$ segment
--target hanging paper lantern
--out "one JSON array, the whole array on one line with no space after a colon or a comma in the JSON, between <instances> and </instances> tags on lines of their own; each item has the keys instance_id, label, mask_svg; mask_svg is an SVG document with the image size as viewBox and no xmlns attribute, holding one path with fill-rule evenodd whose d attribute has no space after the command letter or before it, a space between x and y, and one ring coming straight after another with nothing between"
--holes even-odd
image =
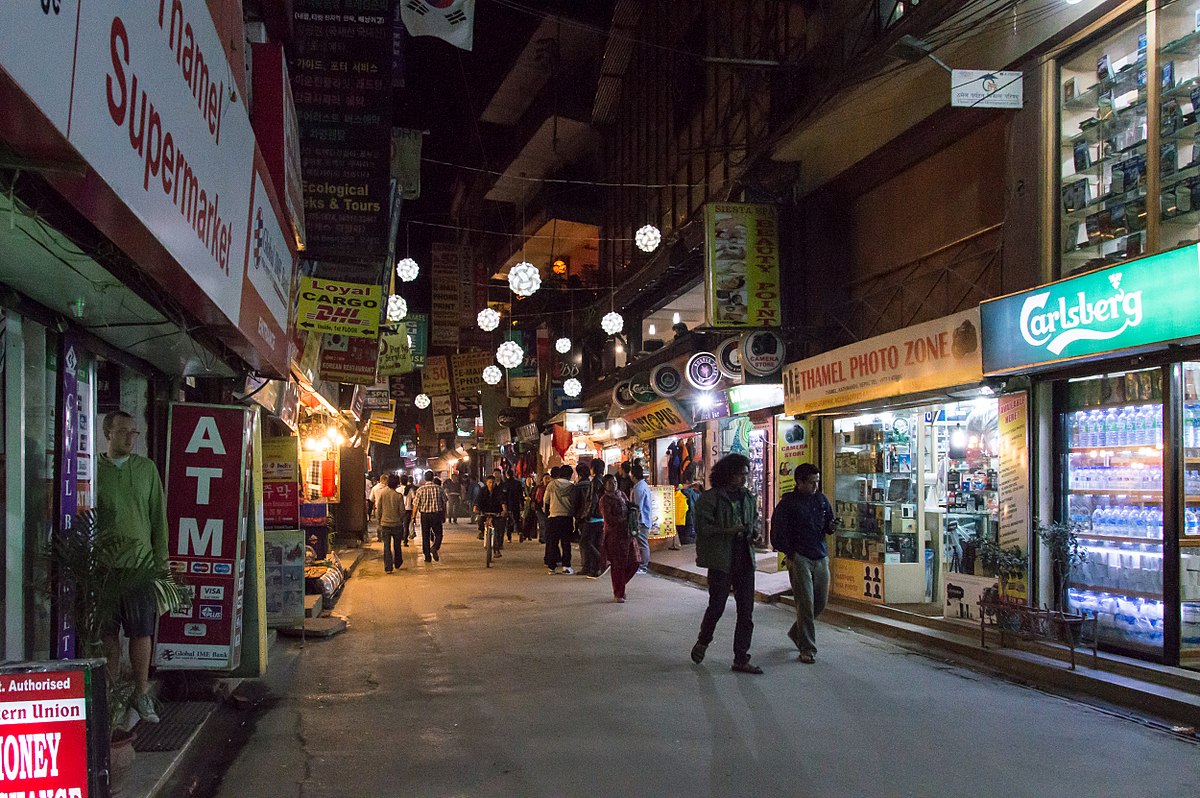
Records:
<instances>
[{"instance_id":1,"label":"hanging paper lantern","mask_svg":"<svg viewBox=\"0 0 1200 798\"><path fill-rule=\"evenodd\" d=\"M535 293L540 287L541 283L540 272L533 264L523 261L512 267L508 274L508 281L510 289L519 297L528 297Z\"/></svg>"},{"instance_id":2,"label":"hanging paper lantern","mask_svg":"<svg viewBox=\"0 0 1200 798\"><path fill-rule=\"evenodd\" d=\"M425 409L429 407L431 403L430 397L424 393L420 393L415 397L414 402L415 406L420 409Z\"/></svg>"},{"instance_id":3,"label":"hanging paper lantern","mask_svg":"<svg viewBox=\"0 0 1200 798\"><path fill-rule=\"evenodd\" d=\"M482 373L482 378L485 383L489 385L496 385L502 380L502 372L496 365L490 365L485 367Z\"/></svg>"},{"instance_id":4,"label":"hanging paper lantern","mask_svg":"<svg viewBox=\"0 0 1200 798\"><path fill-rule=\"evenodd\" d=\"M407 306L406 301L399 295L393 294L389 296L386 315L388 321L393 323L398 322L405 318L407 314Z\"/></svg>"},{"instance_id":5,"label":"hanging paper lantern","mask_svg":"<svg viewBox=\"0 0 1200 798\"><path fill-rule=\"evenodd\" d=\"M410 282L416 279L419 273L419 267L416 261L409 257L405 257L397 262L396 267L396 274L403 282Z\"/></svg>"},{"instance_id":6,"label":"hanging paper lantern","mask_svg":"<svg viewBox=\"0 0 1200 798\"><path fill-rule=\"evenodd\" d=\"M637 230L635 234L635 243L638 248L645 252L653 252L659 245L661 241L661 232L654 226L648 224Z\"/></svg>"},{"instance_id":7,"label":"hanging paper lantern","mask_svg":"<svg viewBox=\"0 0 1200 798\"><path fill-rule=\"evenodd\" d=\"M563 384L563 390L568 397L578 397L581 392L582 388L581 382L575 378L568 378Z\"/></svg>"},{"instance_id":8,"label":"hanging paper lantern","mask_svg":"<svg viewBox=\"0 0 1200 798\"><path fill-rule=\"evenodd\" d=\"M486 332L494 331L500 325L501 316L497 311L491 308L486 308L477 314L477 323L480 329Z\"/></svg>"},{"instance_id":9,"label":"hanging paper lantern","mask_svg":"<svg viewBox=\"0 0 1200 798\"><path fill-rule=\"evenodd\" d=\"M504 341L498 348L496 352L496 360L503 366L510 369L520 365L524 358L524 354L523 350L519 345L512 341Z\"/></svg>"},{"instance_id":10,"label":"hanging paper lantern","mask_svg":"<svg viewBox=\"0 0 1200 798\"><path fill-rule=\"evenodd\" d=\"M614 311L607 314L602 318L601 323L602 328L607 335L615 335L623 330L624 323L623 318L620 314Z\"/></svg>"},{"instance_id":11,"label":"hanging paper lantern","mask_svg":"<svg viewBox=\"0 0 1200 798\"><path fill-rule=\"evenodd\" d=\"M568 337L561 337L556 340L555 347L556 351L559 353L565 354L571 351L572 345L572 340Z\"/></svg>"}]
</instances>

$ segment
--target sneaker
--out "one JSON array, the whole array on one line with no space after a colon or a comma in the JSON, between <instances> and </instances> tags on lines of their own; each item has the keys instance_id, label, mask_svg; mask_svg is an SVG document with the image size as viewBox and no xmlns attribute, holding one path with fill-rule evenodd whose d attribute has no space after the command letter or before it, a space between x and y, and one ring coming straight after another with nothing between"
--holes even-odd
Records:
<instances>
[{"instance_id":1,"label":"sneaker","mask_svg":"<svg viewBox=\"0 0 1200 798\"><path fill-rule=\"evenodd\" d=\"M147 693L137 694L130 705L145 722L156 724L160 722L160 718L156 711L155 701L153 697Z\"/></svg>"},{"instance_id":2,"label":"sneaker","mask_svg":"<svg viewBox=\"0 0 1200 798\"><path fill-rule=\"evenodd\" d=\"M644 568L637 568L639 569L635 572L640 575L648 574L649 573L648 569Z\"/></svg>"},{"instance_id":3,"label":"sneaker","mask_svg":"<svg viewBox=\"0 0 1200 798\"><path fill-rule=\"evenodd\" d=\"M563 567L560 572L565 575L572 575L575 573L571 567Z\"/></svg>"},{"instance_id":4,"label":"sneaker","mask_svg":"<svg viewBox=\"0 0 1200 798\"><path fill-rule=\"evenodd\" d=\"M707 645L699 642L697 642L693 647L690 654L691 659L694 663L698 664L702 663L706 653Z\"/></svg>"},{"instance_id":5,"label":"sneaker","mask_svg":"<svg viewBox=\"0 0 1200 798\"><path fill-rule=\"evenodd\" d=\"M611 565L607 565L604 569L598 576L601 577L608 575L611 570Z\"/></svg>"},{"instance_id":6,"label":"sneaker","mask_svg":"<svg viewBox=\"0 0 1200 798\"><path fill-rule=\"evenodd\" d=\"M548 575L555 575L559 572L554 568L548 568L548 572L547 570Z\"/></svg>"}]
</instances>

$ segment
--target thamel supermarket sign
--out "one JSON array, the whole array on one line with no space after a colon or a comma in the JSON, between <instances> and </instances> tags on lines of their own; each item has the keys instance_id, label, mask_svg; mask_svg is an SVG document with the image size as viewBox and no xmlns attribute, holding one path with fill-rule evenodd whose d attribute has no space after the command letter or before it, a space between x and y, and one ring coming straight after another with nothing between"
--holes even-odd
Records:
<instances>
[{"instance_id":1,"label":"thamel supermarket sign","mask_svg":"<svg viewBox=\"0 0 1200 798\"><path fill-rule=\"evenodd\" d=\"M1200 336L1200 314L1195 313L1200 297L1200 245L1194 245L1128 262L983 303L981 309L983 364L985 374L1000 374L1036 369L1100 355Z\"/></svg>"}]
</instances>

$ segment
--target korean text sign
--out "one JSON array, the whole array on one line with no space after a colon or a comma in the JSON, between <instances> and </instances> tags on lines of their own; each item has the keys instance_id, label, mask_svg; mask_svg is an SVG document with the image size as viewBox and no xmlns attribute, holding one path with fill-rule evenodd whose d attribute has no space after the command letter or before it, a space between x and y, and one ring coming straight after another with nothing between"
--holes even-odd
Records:
<instances>
[{"instance_id":1,"label":"korean text sign","mask_svg":"<svg viewBox=\"0 0 1200 798\"><path fill-rule=\"evenodd\" d=\"M0 795L59 796L66 798L86 798L88 794L88 754L86 677L83 669L16 673L0 673Z\"/></svg>"},{"instance_id":2,"label":"korean text sign","mask_svg":"<svg viewBox=\"0 0 1200 798\"><path fill-rule=\"evenodd\" d=\"M156 667L176 669L231 669L238 666L240 658L246 535L246 468L251 429L251 413L240 407L176 403L171 408L168 439L167 498L169 566L177 579L193 591L192 607L159 617L154 659Z\"/></svg>"}]
</instances>

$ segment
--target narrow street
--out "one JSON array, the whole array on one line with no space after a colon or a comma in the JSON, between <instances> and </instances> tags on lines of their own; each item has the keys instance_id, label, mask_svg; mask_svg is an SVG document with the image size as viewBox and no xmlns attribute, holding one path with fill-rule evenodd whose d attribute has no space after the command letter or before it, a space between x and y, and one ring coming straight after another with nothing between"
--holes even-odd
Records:
<instances>
[{"instance_id":1,"label":"narrow street","mask_svg":"<svg viewBox=\"0 0 1200 798\"><path fill-rule=\"evenodd\" d=\"M565 796L569 795L862 796L1183 796L1200 780L1198 746L1157 728L909 651L889 642L821 624L817 665L800 665L784 636L790 613L779 607L757 605L754 659L767 673L757 676L730 673L733 601L701 667L687 659L707 594L693 586L657 576L635 576L626 605L612 604L608 581L546 574L537 543L511 544L488 571L473 530L461 524L448 532L440 563L424 564L410 546L401 572L385 576L379 551L362 561L336 609L350 618L349 631L326 641L279 641L266 679L273 696L220 783L219 796Z\"/></svg>"}]
</instances>

